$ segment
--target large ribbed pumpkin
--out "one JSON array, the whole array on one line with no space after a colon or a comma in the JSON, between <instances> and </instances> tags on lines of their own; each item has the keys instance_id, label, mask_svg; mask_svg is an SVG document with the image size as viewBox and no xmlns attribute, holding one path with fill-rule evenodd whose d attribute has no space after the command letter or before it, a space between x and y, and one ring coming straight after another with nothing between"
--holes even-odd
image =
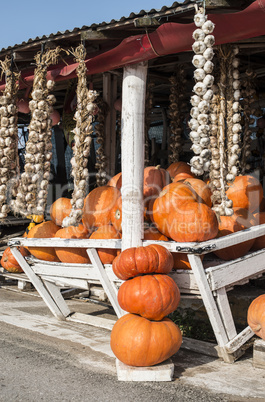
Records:
<instances>
[{"instance_id":1,"label":"large ribbed pumpkin","mask_svg":"<svg viewBox=\"0 0 265 402\"><path fill-rule=\"evenodd\" d=\"M174 179L175 176L180 174L185 173L190 174L192 177L191 168L187 163L182 161L177 161L179 162L174 162L166 169L169 173L171 178Z\"/></svg>"},{"instance_id":2,"label":"large ribbed pumpkin","mask_svg":"<svg viewBox=\"0 0 265 402\"><path fill-rule=\"evenodd\" d=\"M250 305L248 309L247 316L247 320L248 324L254 333L258 336L264 340L265 340L265 294L262 294L253 300Z\"/></svg>"},{"instance_id":3,"label":"large ribbed pumpkin","mask_svg":"<svg viewBox=\"0 0 265 402\"><path fill-rule=\"evenodd\" d=\"M143 194L144 198L149 198L159 194L162 189L168 184L171 182L170 176L168 172L164 169L159 166L149 166L144 169Z\"/></svg>"},{"instance_id":4,"label":"large ribbed pumpkin","mask_svg":"<svg viewBox=\"0 0 265 402\"><path fill-rule=\"evenodd\" d=\"M130 313L138 314L150 320L160 320L172 312L175 311L178 306L180 299L180 294L178 286L170 276L161 274L156 274L154 275L144 275L133 278L123 282L118 291L118 302L122 309Z\"/></svg>"},{"instance_id":5,"label":"large ribbed pumpkin","mask_svg":"<svg viewBox=\"0 0 265 402\"><path fill-rule=\"evenodd\" d=\"M259 250L265 248L265 235L258 237L254 240L254 243L252 247L253 250ZM254 213L254 217L258 225L262 225L265 224L265 212Z\"/></svg>"},{"instance_id":6,"label":"large ribbed pumpkin","mask_svg":"<svg viewBox=\"0 0 265 402\"><path fill-rule=\"evenodd\" d=\"M137 315L131 314L127 314L120 318L115 324L111 333L111 348L116 357L125 364L131 366L142 367L153 366L166 360L175 354L180 348L182 341L182 336L179 327L166 317L161 321L151 321Z\"/></svg>"},{"instance_id":7,"label":"large ribbed pumpkin","mask_svg":"<svg viewBox=\"0 0 265 402\"><path fill-rule=\"evenodd\" d=\"M212 239L218 234L218 223L217 218L213 210L205 204L196 201L196 194L194 190L186 184L177 182L165 187L153 204L153 220L159 231L177 242L198 242Z\"/></svg>"},{"instance_id":8,"label":"large ribbed pumpkin","mask_svg":"<svg viewBox=\"0 0 265 402\"><path fill-rule=\"evenodd\" d=\"M67 198L63 197L59 198L51 205L50 210L50 215L51 219L57 226L61 226L62 222L65 217L69 216L71 209L71 200Z\"/></svg>"},{"instance_id":9,"label":"large ribbed pumpkin","mask_svg":"<svg viewBox=\"0 0 265 402\"><path fill-rule=\"evenodd\" d=\"M68 263L85 264L90 262L85 248L71 247L56 247L55 252L60 261L64 263ZM71 226L60 229L57 231L54 237L58 238L69 239L86 239L89 237L89 233L87 229L80 223L78 227Z\"/></svg>"},{"instance_id":10,"label":"large ribbed pumpkin","mask_svg":"<svg viewBox=\"0 0 265 402\"><path fill-rule=\"evenodd\" d=\"M259 180L254 177L249 175L243 176L237 176L232 185L228 189L226 193L228 198L233 201L233 208L240 207L248 210L251 212L253 212L258 208L261 203L263 196L263 190L262 186L259 181Z\"/></svg>"},{"instance_id":11,"label":"large ribbed pumpkin","mask_svg":"<svg viewBox=\"0 0 265 402\"><path fill-rule=\"evenodd\" d=\"M186 203L191 201L196 202L196 194L194 190L190 187L182 183L178 182L176 183L172 183L166 186L155 200L152 206L152 220L156 225L159 231L165 235L165 236L170 237L169 224L168 220L171 213L175 213L183 202Z\"/></svg>"},{"instance_id":12,"label":"large ribbed pumpkin","mask_svg":"<svg viewBox=\"0 0 265 402\"><path fill-rule=\"evenodd\" d=\"M14 273L21 273L24 271L23 270L20 265L15 258L12 253L10 247L7 247L4 251L1 260L1 264L3 268L9 272ZM21 245L18 249L23 257L27 256L29 255L29 251L22 246Z\"/></svg>"},{"instance_id":13,"label":"large ribbed pumpkin","mask_svg":"<svg viewBox=\"0 0 265 402\"><path fill-rule=\"evenodd\" d=\"M164 247L160 245L151 244L145 247L133 247L126 249L119 255L114 259L112 267L114 272L117 277L123 280L126 280L132 277L138 276L143 274L162 273L167 274L172 270L173 264L173 258L171 253Z\"/></svg>"},{"instance_id":14,"label":"large ribbed pumpkin","mask_svg":"<svg viewBox=\"0 0 265 402\"><path fill-rule=\"evenodd\" d=\"M91 234L90 239L120 239L121 237L120 233L111 225L105 225L100 227L95 231ZM99 257L103 265L104 264L111 264L117 255L119 251L119 250L115 249L102 248L98 249L97 249Z\"/></svg>"},{"instance_id":15,"label":"large ribbed pumpkin","mask_svg":"<svg viewBox=\"0 0 265 402\"><path fill-rule=\"evenodd\" d=\"M120 191L116 187L108 186L103 186L93 189L86 197L84 203L83 223L85 227L89 230L90 228L102 226L111 223L110 213L120 195Z\"/></svg>"},{"instance_id":16,"label":"large ribbed pumpkin","mask_svg":"<svg viewBox=\"0 0 265 402\"><path fill-rule=\"evenodd\" d=\"M220 216L219 223L218 237L222 237L248 228L256 225L257 223L254 217L248 210L241 208L234 208L234 214L231 216ZM219 250L213 252L220 258L226 260L230 260L238 258L243 256L250 250L254 243L254 238L229 247Z\"/></svg>"},{"instance_id":17,"label":"large ribbed pumpkin","mask_svg":"<svg viewBox=\"0 0 265 402\"><path fill-rule=\"evenodd\" d=\"M203 202L210 207L212 206L212 202L211 199L212 193L209 186L202 180L195 178L187 178L184 182L185 185L186 183L189 187L190 185L196 193L198 202Z\"/></svg>"},{"instance_id":18,"label":"large ribbed pumpkin","mask_svg":"<svg viewBox=\"0 0 265 402\"><path fill-rule=\"evenodd\" d=\"M61 228L54 223L55 222L50 221L46 221L33 227L28 233L27 238L53 238L57 232L57 231ZM32 255L41 260L50 261L59 261L58 257L56 255L54 247L28 247L28 249Z\"/></svg>"}]
</instances>

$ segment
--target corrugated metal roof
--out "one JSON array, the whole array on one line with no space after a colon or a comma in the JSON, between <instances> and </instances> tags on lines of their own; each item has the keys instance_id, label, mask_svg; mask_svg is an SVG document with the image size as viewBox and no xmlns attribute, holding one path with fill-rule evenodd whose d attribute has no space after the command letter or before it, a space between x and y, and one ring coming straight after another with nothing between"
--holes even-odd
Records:
<instances>
[{"instance_id":1,"label":"corrugated metal roof","mask_svg":"<svg viewBox=\"0 0 265 402\"><path fill-rule=\"evenodd\" d=\"M17 49L24 46L29 45L35 42L46 41L58 39L62 36L70 36L79 32L86 30L100 30L111 28L114 26L123 25L131 22L135 19L146 15L153 16L170 13L176 11L175 9L183 9L184 12L188 5L192 7L196 0L185 0L180 3L176 1L170 6L164 6L160 9L142 10L137 13L132 12L128 17L122 16L119 20L113 19L109 22L104 21L100 23L96 24L94 23L89 26L83 26L80 28L76 27L71 30L59 31L56 33L52 33L48 35L38 36L35 38L29 38L28 41L24 41L20 44L15 44L14 46L10 46L6 48L1 48L0 53L8 51Z\"/></svg>"}]
</instances>

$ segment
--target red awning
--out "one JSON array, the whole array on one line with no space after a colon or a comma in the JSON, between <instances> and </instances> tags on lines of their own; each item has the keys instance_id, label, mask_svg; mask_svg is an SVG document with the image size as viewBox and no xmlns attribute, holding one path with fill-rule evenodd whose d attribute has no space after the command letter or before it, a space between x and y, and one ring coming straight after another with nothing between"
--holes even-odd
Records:
<instances>
[{"instance_id":1,"label":"red awning","mask_svg":"<svg viewBox=\"0 0 265 402\"><path fill-rule=\"evenodd\" d=\"M194 23L189 24L165 23L152 33L128 37L124 40L116 47L106 52L85 61L89 74L93 74L100 73L115 69L129 64L133 64L166 55L178 53L191 50L193 42L192 34L195 28ZM265 34L265 0L257 0L244 10L240 12L228 14L218 14L208 15L208 19L212 20L215 24L214 36L216 45L235 42L241 40L260 36ZM50 69L46 78L61 81L76 77L77 62L67 66ZM20 88L26 87L28 83L32 83L34 78L32 71L24 72L20 84ZM4 81L0 87L1 91L5 88Z\"/></svg>"}]
</instances>

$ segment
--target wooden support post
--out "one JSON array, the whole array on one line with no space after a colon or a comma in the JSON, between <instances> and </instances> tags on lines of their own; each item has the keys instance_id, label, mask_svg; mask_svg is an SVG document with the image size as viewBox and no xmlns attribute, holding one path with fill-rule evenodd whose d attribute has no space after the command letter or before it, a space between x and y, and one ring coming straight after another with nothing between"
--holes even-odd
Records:
<instances>
[{"instance_id":1,"label":"wooden support post","mask_svg":"<svg viewBox=\"0 0 265 402\"><path fill-rule=\"evenodd\" d=\"M122 207L123 211L122 228L122 250L132 247L141 246L143 237L143 181L144 159L144 131L145 109L146 78L147 74L147 63L143 62L136 65L128 66L124 68L122 95L122 110L121 133L122 141L121 145L122 163Z\"/></svg>"},{"instance_id":2,"label":"wooden support post","mask_svg":"<svg viewBox=\"0 0 265 402\"><path fill-rule=\"evenodd\" d=\"M28 277L48 307L54 315L56 317L60 320L65 320L66 317L57 304L49 291L44 285L42 281L35 273L16 247L11 247L11 251L13 255L20 265L25 273ZM67 309L64 310L67 311Z\"/></svg>"},{"instance_id":3,"label":"wooden support post","mask_svg":"<svg viewBox=\"0 0 265 402\"><path fill-rule=\"evenodd\" d=\"M113 106L117 96L117 77L108 72L103 74L103 100L108 104L109 108L105 121L105 153L107 158L106 163L106 171L108 176L112 177L115 173L115 169L116 141L116 111Z\"/></svg>"}]
</instances>

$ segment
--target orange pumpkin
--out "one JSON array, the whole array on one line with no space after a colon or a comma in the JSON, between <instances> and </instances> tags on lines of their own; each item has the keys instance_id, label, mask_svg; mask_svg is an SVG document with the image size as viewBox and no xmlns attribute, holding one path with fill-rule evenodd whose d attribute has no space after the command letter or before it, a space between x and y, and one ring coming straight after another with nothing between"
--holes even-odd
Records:
<instances>
[{"instance_id":1,"label":"orange pumpkin","mask_svg":"<svg viewBox=\"0 0 265 402\"><path fill-rule=\"evenodd\" d=\"M181 270L179 269L190 270L191 268L191 266L189 262L188 257L186 253L182 253L172 252L173 260L174 261L173 270ZM201 255L200 257L202 261L204 257L204 255Z\"/></svg>"},{"instance_id":2,"label":"orange pumpkin","mask_svg":"<svg viewBox=\"0 0 265 402\"><path fill-rule=\"evenodd\" d=\"M90 261L85 248L69 247L56 247L55 252L59 260L64 263L68 263L85 264L90 262ZM86 239L89 237L89 233L87 229L80 223L78 227L71 226L60 229L57 231L54 237L58 238L69 239Z\"/></svg>"},{"instance_id":3,"label":"orange pumpkin","mask_svg":"<svg viewBox=\"0 0 265 402\"><path fill-rule=\"evenodd\" d=\"M265 235L258 237L254 240L254 243L252 247L253 250L259 250L265 248ZM265 212L254 213L254 217L258 225L260 225L265 224Z\"/></svg>"},{"instance_id":4,"label":"orange pumpkin","mask_svg":"<svg viewBox=\"0 0 265 402\"><path fill-rule=\"evenodd\" d=\"M168 218L170 214L177 210L180 205L187 202L191 201L196 202L196 194L194 190L190 187L182 183L178 182L176 183L172 183L165 187L159 195L153 202L152 209L152 220L156 225L159 231L165 235L165 236L170 237L169 228Z\"/></svg>"},{"instance_id":5,"label":"orange pumpkin","mask_svg":"<svg viewBox=\"0 0 265 402\"><path fill-rule=\"evenodd\" d=\"M262 294L253 300L250 305L248 309L247 316L247 321L249 326L255 334L264 340L265 340L265 294Z\"/></svg>"},{"instance_id":6,"label":"orange pumpkin","mask_svg":"<svg viewBox=\"0 0 265 402\"><path fill-rule=\"evenodd\" d=\"M181 161L177 162L174 162L166 169L169 173L171 178L173 179L176 175L184 173L187 173L192 175L191 171L191 167L185 162Z\"/></svg>"},{"instance_id":7,"label":"orange pumpkin","mask_svg":"<svg viewBox=\"0 0 265 402\"><path fill-rule=\"evenodd\" d=\"M120 190L122 186L122 174L121 172L119 173L114 176L108 181L107 186L111 186L115 187Z\"/></svg>"},{"instance_id":8,"label":"orange pumpkin","mask_svg":"<svg viewBox=\"0 0 265 402\"><path fill-rule=\"evenodd\" d=\"M118 302L122 309L130 313L138 314L150 320L160 320L172 312L175 311L178 306L180 299L180 293L178 287L172 278L167 275L156 274L158 275L144 275L133 278L123 282L118 291Z\"/></svg>"},{"instance_id":9,"label":"orange pumpkin","mask_svg":"<svg viewBox=\"0 0 265 402\"><path fill-rule=\"evenodd\" d=\"M57 226L61 226L64 218L68 216L69 216L72 207L71 204L71 200L67 198L61 197L63 198L59 198L51 205L50 210L50 215L51 219Z\"/></svg>"},{"instance_id":10,"label":"orange pumpkin","mask_svg":"<svg viewBox=\"0 0 265 402\"><path fill-rule=\"evenodd\" d=\"M203 202L210 207L212 206L212 203L211 199L212 193L208 185L202 180L195 178L187 178L184 182L185 185L186 183L189 187L190 185L196 193L198 202Z\"/></svg>"},{"instance_id":11,"label":"orange pumpkin","mask_svg":"<svg viewBox=\"0 0 265 402\"><path fill-rule=\"evenodd\" d=\"M115 324L111 333L111 348L116 357L125 364L131 366L142 367L153 366L166 360L176 353L180 348L182 341L182 336L179 327L175 324L170 319L166 318L160 321L151 321L137 315L131 314L127 314L120 318Z\"/></svg>"},{"instance_id":12,"label":"orange pumpkin","mask_svg":"<svg viewBox=\"0 0 265 402\"><path fill-rule=\"evenodd\" d=\"M100 227L95 231L91 234L90 239L120 239L121 237L120 233L111 225L105 225ZM97 249L99 257L103 265L104 264L112 264L112 263L114 259L117 255L119 251L119 250L115 249L102 248L98 249Z\"/></svg>"},{"instance_id":13,"label":"orange pumpkin","mask_svg":"<svg viewBox=\"0 0 265 402\"><path fill-rule=\"evenodd\" d=\"M213 210L203 203L198 203L196 200L196 192L190 187L183 183L177 182L165 187L153 204L153 219L159 231L177 242L198 242L212 239L218 234L218 223L217 218Z\"/></svg>"},{"instance_id":14,"label":"orange pumpkin","mask_svg":"<svg viewBox=\"0 0 265 402\"><path fill-rule=\"evenodd\" d=\"M173 179L172 181L175 182L185 181L187 179L192 178L196 178L194 177L196 176L191 173L182 172L182 173L177 174Z\"/></svg>"},{"instance_id":15,"label":"orange pumpkin","mask_svg":"<svg viewBox=\"0 0 265 402\"><path fill-rule=\"evenodd\" d=\"M149 198L159 194L159 193L165 186L171 182L170 176L168 172L164 169L160 168L160 166L149 166L144 169L143 194L144 198Z\"/></svg>"},{"instance_id":16,"label":"orange pumpkin","mask_svg":"<svg viewBox=\"0 0 265 402\"><path fill-rule=\"evenodd\" d=\"M53 221L46 221L42 223L37 225L36 225L28 232L27 237L28 238L53 238L57 232L60 228L60 227L56 225ZM54 247L35 247L30 246L28 249L32 255L41 260L50 261L59 261L59 260L55 252L55 251Z\"/></svg>"},{"instance_id":17,"label":"orange pumpkin","mask_svg":"<svg viewBox=\"0 0 265 402\"><path fill-rule=\"evenodd\" d=\"M144 240L153 240L168 241L168 238L160 232L154 227L149 227L149 228L144 230Z\"/></svg>"},{"instance_id":18,"label":"orange pumpkin","mask_svg":"<svg viewBox=\"0 0 265 402\"><path fill-rule=\"evenodd\" d=\"M113 208L111 209L110 216L111 223L117 231L121 232L122 230L122 197L120 196L117 200Z\"/></svg>"},{"instance_id":19,"label":"orange pumpkin","mask_svg":"<svg viewBox=\"0 0 265 402\"><path fill-rule=\"evenodd\" d=\"M228 189L226 193L228 198L233 201L233 208L237 208L237 207L246 209L251 212L253 212L258 208L261 203L263 196L263 190L262 186L259 181L259 180L252 176L248 175L244 176L237 176L234 181Z\"/></svg>"},{"instance_id":20,"label":"orange pumpkin","mask_svg":"<svg viewBox=\"0 0 265 402\"><path fill-rule=\"evenodd\" d=\"M13 255L9 246L4 251L1 260L1 264L3 268L9 272L14 273L21 273L24 271L23 270ZM18 249L23 257L27 256L30 254L27 249L22 246L21 245Z\"/></svg>"},{"instance_id":21,"label":"orange pumpkin","mask_svg":"<svg viewBox=\"0 0 265 402\"><path fill-rule=\"evenodd\" d=\"M173 258L171 253L164 247L160 245L151 244L145 247L132 247L125 250L119 255L114 259L112 267L114 272L117 277L123 280L126 280L132 277L138 276L144 274L158 273L162 273L166 274L170 272L173 266Z\"/></svg>"},{"instance_id":22,"label":"orange pumpkin","mask_svg":"<svg viewBox=\"0 0 265 402\"><path fill-rule=\"evenodd\" d=\"M257 223L254 217L248 210L241 208L234 208L234 214L231 216L220 216L218 233L218 237L225 236L236 232L242 230L246 229L257 224ZM224 260L230 260L238 258L243 256L250 250L254 243L254 239L252 239L220 250L214 251L215 255Z\"/></svg>"},{"instance_id":23,"label":"orange pumpkin","mask_svg":"<svg viewBox=\"0 0 265 402\"><path fill-rule=\"evenodd\" d=\"M94 189L87 195L84 201L84 205L83 222L84 226L89 230L90 228L97 227L111 223L111 219L110 217L111 211L120 195L120 191L116 188L111 186L102 186Z\"/></svg>"}]
</instances>

